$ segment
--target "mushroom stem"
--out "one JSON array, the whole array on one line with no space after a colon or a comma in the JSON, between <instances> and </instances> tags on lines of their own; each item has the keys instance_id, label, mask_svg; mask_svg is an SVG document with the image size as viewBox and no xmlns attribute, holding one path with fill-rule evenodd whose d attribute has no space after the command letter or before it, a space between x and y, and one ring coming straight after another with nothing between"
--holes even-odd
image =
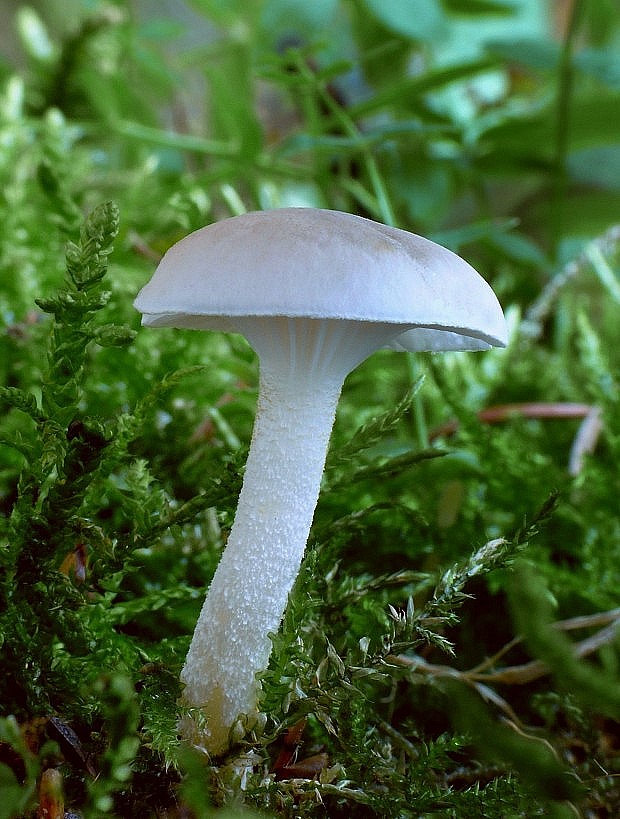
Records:
<instances>
[{"instance_id":1,"label":"mushroom stem","mask_svg":"<svg viewBox=\"0 0 620 819\"><path fill-rule=\"evenodd\" d=\"M275 328L272 320L267 333L256 318L241 328L261 356L259 394L255 423L236 515L227 544L203 605L181 676L184 683L183 703L198 709L205 722L188 717L181 722L180 729L185 738L204 746L213 756L222 753L229 744L229 730L240 714L256 715L258 689L255 675L267 667L271 649L270 634L277 632L291 591L300 567L319 494L322 474L338 399L346 374L364 358L400 331L397 326L376 324L362 333L345 321L290 320L283 317Z\"/></svg>"},{"instance_id":2,"label":"mushroom stem","mask_svg":"<svg viewBox=\"0 0 620 819\"><path fill-rule=\"evenodd\" d=\"M267 666L271 648L269 634L277 631L291 590L299 570L318 497L326 453L342 382L309 383L302 378L282 381L267 372L261 372L259 399L253 435L234 524L198 620L182 674L185 703L200 708L206 720L206 733L199 738L211 753L217 754L227 747L230 727L239 715L255 713L257 693L255 675ZM196 739L194 727L183 725L183 732L191 731Z\"/></svg>"}]
</instances>

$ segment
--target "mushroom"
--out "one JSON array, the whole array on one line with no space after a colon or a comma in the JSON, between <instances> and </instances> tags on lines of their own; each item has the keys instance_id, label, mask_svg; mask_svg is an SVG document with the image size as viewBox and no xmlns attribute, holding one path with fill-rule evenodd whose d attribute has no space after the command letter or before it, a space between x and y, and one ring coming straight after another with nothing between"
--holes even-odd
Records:
<instances>
[{"instance_id":1,"label":"mushroom","mask_svg":"<svg viewBox=\"0 0 620 819\"><path fill-rule=\"evenodd\" d=\"M259 686L255 676L267 667L271 650L270 634L277 632L303 557L317 501L337 403L346 375L377 349L388 346L407 351L481 350L507 343L504 315L492 289L471 266L447 249L414 234L347 213L312 208L285 208L236 216L199 229L171 247L134 302L145 326L229 331L243 334L259 356L259 394L254 428L234 523L201 611L181 675L184 686L182 700L189 714L180 722L181 735L217 756L230 746L230 729L241 715L256 718Z\"/></svg>"}]
</instances>

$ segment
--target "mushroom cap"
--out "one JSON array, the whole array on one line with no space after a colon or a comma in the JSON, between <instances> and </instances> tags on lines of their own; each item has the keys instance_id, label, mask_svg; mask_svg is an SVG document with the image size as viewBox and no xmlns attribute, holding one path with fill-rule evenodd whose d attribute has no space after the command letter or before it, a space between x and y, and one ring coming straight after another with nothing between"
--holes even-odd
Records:
<instances>
[{"instance_id":1,"label":"mushroom cap","mask_svg":"<svg viewBox=\"0 0 620 819\"><path fill-rule=\"evenodd\" d=\"M403 350L477 350L506 345L507 332L503 312L492 289L470 265L454 253L423 237L348 213L314 208L288 208L248 213L219 221L193 232L168 250L153 276L138 295L133 305L143 314L143 325L235 331L234 317L273 316L389 323L403 326L392 347Z\"/></svg>"}]
</instances>

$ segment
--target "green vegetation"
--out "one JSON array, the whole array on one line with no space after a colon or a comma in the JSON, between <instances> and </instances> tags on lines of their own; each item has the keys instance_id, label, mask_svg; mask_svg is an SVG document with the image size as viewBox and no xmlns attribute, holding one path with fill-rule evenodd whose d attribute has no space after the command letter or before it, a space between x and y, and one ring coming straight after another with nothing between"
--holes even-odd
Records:
<instances>
[{"instance_id":1,"label":"green vegetation","mask_svg":"<svg viewBox=\"0 0 620 819\"><path fill-rule=\"evenodd\" d=\"M618 589L620 584L620 141L620 21L614 1L532 2L525 0L208 0L164 5L123 1L52 0L34 5L7 4L0 78L0 637L0 817L42 816L44 798L83 816L425 817L613 816L620 810ZM411 357L380 351L350 375L343 392L308 553L263 681L263 723L243 735L227 759L212 761L176 740L178 676L200 606L232 520L253 419L258 365L240 337L180 331L142 332L131 301L165 249L192 229L244 210L293 204L346 209L426 235L463 254L494 285L512 326L510 347L485 353Z\"/></svg>"}]
</instances>

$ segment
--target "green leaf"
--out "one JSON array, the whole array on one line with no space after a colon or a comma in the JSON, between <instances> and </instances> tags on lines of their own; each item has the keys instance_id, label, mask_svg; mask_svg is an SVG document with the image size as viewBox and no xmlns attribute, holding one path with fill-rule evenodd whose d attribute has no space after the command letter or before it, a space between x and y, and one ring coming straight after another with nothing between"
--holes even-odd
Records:
<instances>
[{"instance_id":1,"label":"green leaf","mask_svg":"<svg viewBox=\"0 0 620 819\"><path fill-rule=\"evenodd\" d=\"M483 15L488 16L511 16L516 14L519 9L515 2L501 2L501 0L442 0L443 5L446 10L452 13L467 16Z\"/></svg>"},{"instance_id":2,"label":"green leaf","mask_svg":"<svg viewBox=\"0 0 620 819\"><path fill-rule=\"evenodd\" d=\"M408 39L416 41L434 39L443 31L446 21L440 3L436 0L363 0L363 3L374 16L388 29Z\"/></svg>"},{"instance_id":3,"label":"green leaf","mask_svg":"<svg viewBox=\"0 0 620 819\"><path fill-rule=\"evenodd\" d=\"M277 43L279 38L286 35L301 36L305 39L311 38L329 27L338 9L338 0L314 0L310 3L297 0L265 0L261 15L261 27L271 42Z\"/></svg>"},{"instance_id":4,"label":"green leaf","mask_svg":"<svg viewBox=\"0 0 620 819\"><path fill-rule=\"evenodd\" d=\"M620 191L577 191L572 192L563 200L564 212L562 225L564 236L580 236L590 238L603 234L610 226L610 214L620 212ZM528 223L532 225L536 219L540 225L548 217L549 209L549 203L545 201L535 205L527 214Z\"/></svg>"},{"instance_id":5,"label":"green leaf","mask_svg":"<svg viewBox=\"0 0 620 819\"><path fill-rule=\"evenodd\" d=\"M243 25L254 27L256 23L261 4L261 0L216 0L192 0L192 4L200 10L203 14L220 26L227 27L243 20Z\"/></svg>"},{"instance_id":6,"label":"green leaf","mask_svg":"<svg viewBox=\"0 0 620 819\"><path fill-rule=\"evenodd\" d=\"M508 232L494 231L489 237L489 244L498 250L513 262L520 264L538 268L544 267L547 262L546 256L541 249L533 240L529 239L526 235L514 232Z\"/></svg>"},{"instance_id":7,"label":"green leaf","mask_svg":"<svg viewBox=\"0 0 620 819\"><path fill-rule=\"evenodd\" d=\"M2 795L0 802L0 819L14 819L15 816L21 815L34 789L20 784L12 770L5 763L0 763L0 792Z\"/></svg>"},{"instance_id":8,"label":"green leaf","mask_svg":"<svg viewBox=\"0 0 620 819\"><path fill-rule=\"evenodd\" d=\"M340 486L367 480L386 480L401 475L407 470L426 460L440 458L446 455L447 451L436 449L427 449L427 450L407 452L389 459L379 458L367 465L361 467L330 485L332 490Z\"/></svg>"},{"instance_id":9,"label":"green leaf","mask_svg":"<svg viewBox=\"0 0 620 819\"><path fill-rule=\"evenodd\" d=\"M484 220L450 229L432 233L428 238L458 253L463 246L486 239L498 232L504 233L515 227L518 222L514 219Z\"/></svg>"},{"instance_id":10,"label":"green leaf","mask_svg":"<svg viewBox=\"0 0 620 819\"><path fill-rule=\"evenodd\" d=\"M486 43L486 52L499 57L506 62L522 65L538 71L553 71L557 66L560 57L561 49L559 44L549 40L540 38L522 38L518 39L496 40Z\"/></svg>"},{"instance_id":11,"label":"green leaf","mask_svg":"<svg viewBox=\"0 0 620 819\"><path fill-rule=\"evenodd\" d=\"M8 387L0 386L0 400L5 402L29 415L33 420L38 421L43 419L34 396L16 387Z\"/></svg>"},{"instance_id":12,"label":"green leaf","mask_svg":"<svg viewBox=\"0 0 620 819\"><path fill-rule=\"evenodd\" d=\"M33 455L33 449L31 445L23 441L19 435L16 435L11 438L7 436L0 436L0 445L8 447L19 453L28 461L30 461Z\"/></svg>"},{"instance_id":13,"label":"green leaf","mask_svg":"<svg viewBox=\"0 0 620 819\"><path fill-rule=\"evenodd\" d=\"M451 84L467 79L496 68L498 64L497 58L491 56L477 60L439 68L425 72L418 76L406 76L386 85L369 98L350 106L349 111L351 117L355 119L369 115L394 104L398 105L409 106L413 105L430 92L445 88Z\"/></svg>"},{"instance_id":14,"label":"green leaf","mask_svg":"<svg viewBox=\"0 0 620 819\"><path fill-rule=\"evenodd\" d=\"M620 56L616 49L608 49L586 48L577 54L574 58L574 64L580 71L593 77L610 88L616 90L620 89Z\"/></svg>"},{"instance_id":15,"label":"green leaf","mask_svg":"<svg viewBox=\"0 0 620 819\"><path fill-rule=\"evenodd\" d=\"M209 155L228 157L238 157L238 140L235 136L228 142L210 139L197 135L166 131L140 123L128 120L117 120L111 126L116 133L138 143L144 143L177 150Z\"/></svg>"},{"instance_id":16,"label":"green leaf","mask_svg":"<svg viewBox=\"0 0 620 819\"><path fill-rule=\"evenodd\" d=\"M93 332L93 340L99 345L103 347L125 347L131 344L137 335L136 331L124 326L111 324L98 327Z\"/></svg>"},{"instance_id":17,"label":"green leaf","mask_svg":"<svg viewBox=\"0 0 620 819\"><path fill-rule=\"evenodd\" d=\"M111 245L118 234L119 226L119 213L118 206L111 200L96 207L89 215L85 221L80 234L80 240L85 252L107 253L111 251Z\"/></svg>"},{"instance_id":18,"label":"green leaf","mask_svg":"<svg viewBox=\"0 0 620 819\"><path fill-rule=\"evenodd\" d=\"M571 179L579 183L595 186L603 190L620 191L620 145L607 145L581 149L570 154L568 158L568 167Z\"/></svg>"},{"instance_id":19,"label":"green leaf","mask_svg":"<svg viewBox=\"0 0 620 819\"><path fill-rule=\"evenodd\" d=\"M22 814L34 794L39 764L27 746L16 719L12 716L0 717L0 742L16 756L24 764L25 772L22 783L18 782L12 770L5 763L0 763L0 793L3 797L0 801L0 819L11 819Z\"/></svg>"},{"instance_id":20,"label":"green leaf","mask_svg":"<svg viewBox=\"0 0 620 819\"><path fill-rule=\"evenodd\" d=\"M490 148L479 160L479 166L484 169L509 172L519 174L537 172L540 178L541 170L551 173L557 125L553 111L546 105L534 111L505 119L484 132L480 142ZM609 92L603 92L594 98L590 95L577 97L573 100L570 117L570 127L568 135L570 152L590 147L616 144L618 140L617 123L620 119L620 96ZM614 209L608 211L607 222L609 226L609 215Z\"/></svg>"},{"instance_id":21,"label":"green leaf","mask_svg":"<svg viewBox=\"0 0 620 819\"><path fill-rule=\"evenodd\" d=\"M238 147L239 157L243 162L253 160L262 148L263 136L261 125L256 117L255 91L251 75L251 56L242 42L229 45L218 61L209 62L206 66L210 89L210 103L211 125L216 136L221 139L234 141Z\"/></svg>"}]
</instances>

